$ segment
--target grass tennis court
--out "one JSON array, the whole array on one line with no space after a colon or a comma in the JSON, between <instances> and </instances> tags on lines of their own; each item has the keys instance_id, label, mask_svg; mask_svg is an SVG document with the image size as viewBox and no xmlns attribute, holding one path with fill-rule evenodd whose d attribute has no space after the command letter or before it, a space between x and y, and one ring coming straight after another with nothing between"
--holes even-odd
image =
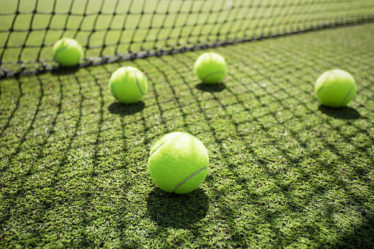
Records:
<instances>
[{"instance_id":1,"label":"grass tennis court","mask_svg":"<svg viewBox=\"0 0 374 249\"><path fill-rule=\"evenodd\" d=\"M0 248L98 248L374 248L374 42L374 24L368 23L242 43L195 51L116 62L67 70L54 70L37 74L23 75L0 79ZM184 131L192 134L202 141L208 150L210 158L209 174L201 187L187 195L168 194L154 186L147 169L150 148L156 139L167 132ZM322 72L334 68L346 69L355 77L357 84L357 96L346 108L334 109L321 106L314 94L314 82ZM123 105L115 101L108 91L108 80L113 71L122 66L135 66L145 73L149 81L149 93L137 104ZM229 72L222 83L209 86L200 83L193 71L194 60L205 51L214 51L225 57Z\"/></svg>"}]
</instances>

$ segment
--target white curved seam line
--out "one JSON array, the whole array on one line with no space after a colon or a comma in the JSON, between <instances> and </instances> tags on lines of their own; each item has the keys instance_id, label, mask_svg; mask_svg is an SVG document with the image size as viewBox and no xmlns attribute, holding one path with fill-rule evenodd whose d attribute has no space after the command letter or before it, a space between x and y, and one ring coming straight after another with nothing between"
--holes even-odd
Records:
<instances>
[{"instance_id":1,"label":"white curved seam line","mask_svg":"<svg viewBox=\"0 0 374 249\"><path fill-rule=\"evenodd\" d=\"M154 153L155 155L155 151L156 153L161 147L167 143L170 139L168 139L168 140L159 145L150 155L151 157Z\"/></svg>"},{"instance_id":2,"label":"white curved seam line","mask_svg":"<svg viewBox=\"0 0 374 249\"><path fill-rule=\"evenodd\" d=\"M205 80L213 75L218 74L224 74L224 72L220 71L218 72L214 72L209 74L204 77L202 81L206 81Z\"/></svg>"},{"instance_id":3,"label":"white curved seam line","mask_svg":"<svg viewBox=\"0 0 374 249\"><path fill-rule=\"evenodd\" d=\"M340 104L340 106L341 106L350 94L352 90L353 86L352 86L344 98Z\"/></svg>"},{"instance_id":4,"label":"white curved seam line","mask_svg":"<svg viewBox=\"0 0 374 249\"><path fill-rule=\"evenodd\" d=\"M327 84L324 82L322 86L317 92L318 95L325 86Z\"/></svg>"},{"instance_id":5,"label":"white curved seam line","mask_svg":"<svg viewBox=\"0 0 374 249\"><path fill-rule=\"evenodd\" d=\"M172 139L172 137L168 139L157 147L157 148L153 151L154 152L149 155L151 156L156 153L159 149ZM178 135L173 138L175 138L181 135Z\"/></svg>"},{"instance_id":6,"label":"white curved seam line","mask_svg":"<svg viewBox=\"0 0 374 249\"><path fill-rule=\"evenodd\" d=\"M175 191L189 180L193 177L197 175L204 170L208 169L206 168L208 167L203 167L205 168L202 168L193 173L185 179L180 183L176 185L176 187L171 191L175 193Z\"/></svg>"},{"instance_id":7,"label":"white curved seam line","mask_svg":"<svg viewBox=\"0 0 374 249\"><path fill-rule=\"evenodd\" d=\"M140 87L139 81L138 80L136 75L136 79L135 77L137 87L141 95L143 95L143 93Z\"/></svg>"},{"instance_id":8,"label":"white curved seam line","mask_svg":"<svg viewBox=\"0 0 374 249\"><path fill-rule=\"evenodd\" d=\"M327 78L324 82L322 86L317 92L317 94L319 94L321 90L325 87L326 83L329 79L330 78L332 73L331 72L330 70L328 77Z\"/></svg>"},{"instance_id":9,"label":"white curved seam line","mask_svg":"<svg viewBox=\"0 0 374 249\"><path fill-rule=\"evenodd\" d=\"M60 55L58 54L70 47L72 46L69 44L66 45L66 46L61 49L59 49L56 53L54 57L55 60L57 60L57 56Z\"/></svg>"}]
</instances>

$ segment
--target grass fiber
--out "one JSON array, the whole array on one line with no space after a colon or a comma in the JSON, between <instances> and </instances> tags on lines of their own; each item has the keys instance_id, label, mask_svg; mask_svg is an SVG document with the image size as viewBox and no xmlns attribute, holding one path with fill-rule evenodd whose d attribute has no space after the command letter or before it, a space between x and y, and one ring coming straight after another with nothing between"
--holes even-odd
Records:
<instances>
[{"instance_id":1,"label":"grass fiber","mask_svg":"<svg viewBox=\"0 0 374 249\"><path fill-rule=\"evenodd\" d=\"M202 248L374 248L374 83L373 61L374 53L374 24L366 24L221 47L215 49L115 63L98 66L5 79L0 84L0 247L18 248L41 247L51 248L92 247L117 248ZM171 131L186 131L198 137L206 146L210 155L210 173L200 188L188 195L181 196L163 193L152 184L147 168L147 160L152 143L160 136ZM313 92L314 82L322 72L337 67L349 71L356 79L358 89L356 98L345 108L331 109L320 106ZM121 66L134 66L145 72L149 80L149 92L140 103L129 105L118 104L109 93L108 82L111 73ZM228 74L222 84L209 86L201 84L193 73L193 62L202 52L213 51L223 54L228 64Z\"/></svg>"}]
</instances>

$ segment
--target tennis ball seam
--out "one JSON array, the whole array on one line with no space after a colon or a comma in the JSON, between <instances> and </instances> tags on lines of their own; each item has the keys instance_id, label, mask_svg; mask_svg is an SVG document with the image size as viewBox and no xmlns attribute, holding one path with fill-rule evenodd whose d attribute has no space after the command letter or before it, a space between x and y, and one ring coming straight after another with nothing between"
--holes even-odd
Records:
<instances>
[{"instance_id":1,"label":"tennis ball seam","mask_svg":"<svg viewBox=\"0 0 374 249\"><path fill-rule=\"evenodd\" d=\"M324 81L321 87L318 89L317 94L318 95L326 85L326 81L327 83L330 78L332 74L332 71L330 71L328 76Z\"/></svg>"},{"instance_id":2,"label":"tennis ball seam","mask_svg":"<svg viewBox=\"0 0 374 249\"><path fill-rule=\"evenodd\" d=\"M222 71L217 71L219 72L214 72L207 75L202 79L203 82L212 76L216 74L224 74L224 72Z\"/></svg>"},{"instance_id":3,"label":"tennis ball seam","mask_svg":"<svg viewBox=\"0 0 374 249\"><path fill-rule=\"evenodd\" d=\"M167 144L165 143L167 143L173 139L177 138L178 137L182 135L180 134L177 135L173 137L168 138L168 139L159 145L150 155L150 157L156 153L159 149L165 145Z\"/></svg>"},{"instance_id":4,"label":"tennis ball seam","mask_svg":"<svg viewBox=\"0 0 374 249\"><path fill-rule=\"evenodd\" d=\"M137 74L135 77L136 83L138 90L142 96L144 95L140 87L139 80L138 82Z\"/></svg>"},{"instance_id":5,"label":"tennis ball seam","mask_svg":"<svg viewBox=\"0 0 374 249\"><path fill-rule=\"evenodd\" d=\"M325 82L329 82L330 79L333 74L333 71L335 70L331 70L330 72L329 70L329 74L321 86L316 92L317 98L318 96L325 87L327 83ZM341 101L339 105L336 106L339 107L343 106L343 105L346 100L350 95L354 87L354 85L352 85L344 97Z\"/></svg>"},{"instance_id":6,"label":"tennis ball seam","mask_svg":"<svg viewBox=\"0 0 374 249\"><path fill-rule=\"evenodd\" d=\"M141 96L144 96L145 93L142 90L140 86L140 84L138 78L137 72L131 72L131 74L134 73L135 75L135 80L137 88ZM113 96L118 100L119 100L119 98L114 89L114 85L112 84L110 84L110 89Z\"/></svg>"},{"instance_id":7,"label":"tennis ball seam","mask_svg":"<svg viewBox=\"0 0 374 249\"><path fill-rule=\"evenodd\" d=\"M67 42L66 43L64 39L62 42L62 46L61 44L62 47L59 48L54 55L54 59L57 60L58 55L62 52L71 47L72 47L71 43Z\"/></svg>"},{"instance_id":8,"label":"tennis ball seam","mask_svg":"<svg viewBox=\"0 0 374 249\"><path fill-rule=\"evenodd\" d=\"M353 88L353 87L352 85L348 92L343 99L340 104L341 107L345 101L350 94Z\"/></svg>"},{"instance_id":9,"label":"tennis ball seam","mask_svg":"<svg viewBox=\"0 0 374 249\"><path fill-rule=\"evenodd\" d=\"M54 54L54 59L57 60L58 55L63 51L69 48L69 46L65 46L67 47L63 47L56 51L55 56Z\"/></svg>"},{"instance_id":10,"label":"tennis ball seam","mask_svg":"<svg viewBox=\"0 0 374 249\"><path fill-rule=\"evenodd\" d=\"M184 185L189 180L193 177L197 175L204 170L207 170L207 167L204 167L196 171L187 177L181 182L176 185L172 191L172 192L176 193L174 192L178 190L177 189Z\"/></svg>"}]
</instances>

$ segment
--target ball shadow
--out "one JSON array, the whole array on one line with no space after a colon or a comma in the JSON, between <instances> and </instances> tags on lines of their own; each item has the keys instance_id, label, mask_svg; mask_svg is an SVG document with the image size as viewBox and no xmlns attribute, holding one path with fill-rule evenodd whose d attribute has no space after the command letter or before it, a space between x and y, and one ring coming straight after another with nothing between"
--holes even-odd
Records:
<instances>
[{"instance_id":1,"label":"ball shadow","mask_svg":"<svg viewBox=\"0 0 374 249\"><path fill-rule=\"evenodd\" d=\"M353 108L349 107L333 108L328 107L321 105L318 108L320 111L326 115L330 116L334 118L341 119L359 119L361 116L359 112Z\"/></svg>"},{"instance_id":2,"label":"ball shadow","mask_svg":"<svg viewBox=\"0 0 374 249\"><path fill-rule=\"evenodd\" d=\"M151 219L160 226L178 228L187 228L191 225L197 222L206 216L208 209L209 209L208 198L204 191L200 188L188 194L182 195L167 193L156 188L148 195L147 202L147 212Z\"/></svg>"},{"instance_id":3,"label":"ball shadow","mask_svg":"<svg viewBox=\"0 0 374 249\"><path fill-rule=\"evenodd\" d=\"M110 113L115 114L122 116L130 115L135 113L140 112L145 108L145 105L143 101L139 101L139 102L132 104L124 104L119 102L115 102L109 105L108 110Z\"/></svg>"},{"instance_id":4,"label":"ball shadow","mask_svg":"<svg viewBox=\"0 0 374 249\"><path fill-rule=\"evenodd\" d=\"M68 67L58 66L58 67L52 70L51 73L54 75L67 75L76 73L80 68L78 67L80 66Z\"/></svg>"},{"instance_id":5,"label":"ball shadow","mask_svg":"<svg viewBox=\"0 0 374 249\"><path fill-rule=\"evenodd\" d=\"M200 83L195 86L195 87L200 90L202 91L209 92L219 92L223 91L226 87L223 83L209 84L204 83Z\"/></svg>"}]
</instances>

